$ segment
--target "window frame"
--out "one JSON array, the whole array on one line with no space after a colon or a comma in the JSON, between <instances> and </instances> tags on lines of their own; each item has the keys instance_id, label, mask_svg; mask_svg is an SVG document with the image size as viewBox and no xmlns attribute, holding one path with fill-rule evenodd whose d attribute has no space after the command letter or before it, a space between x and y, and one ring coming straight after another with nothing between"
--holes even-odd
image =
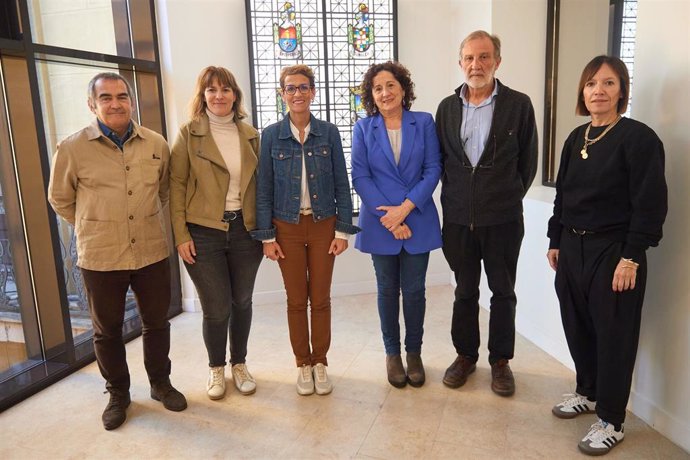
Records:
<instances>
[{"instance_id":1,"label":"window frame","mask_svg":"<svg viewBox=\"0 0 690 460\"><path fill-rule=\"evenodd\" d=\"M37 43L33 39L29 6L27 0L7 0L0 4L1 11L13 13L16 27L0 39L0 66L11 60L18 66L12 77L15 82L20 74L26 84L10 86L7 81L0 81L3 90L13 92L5 95L9 104L0 103L0 116L7 119L7 123L0 124L0 137L7 137L2 143L12 146L9 150L16 173L13 183L4 184L16 189L20 207L29 267L19 275L25 279L32 302L22 301L19 308L22 328L32 336L31 350L27 354L27 360L0 374L0 412L34 394L95 360L92 340L75 343L71 322L56 216L46 199L50 173L50 161L43 115L39 65L45 62L95 67L94 75L104 67L123 74L129 80L135 93L135 117L144 125L167 137L157 27L154 0L111 0L118 55L109 54ZM181 292L177 257L170 257L173 288L170 317L181 312ZM127 342L141 335L141 321L138 315L124 325L123 335ZM84 87L83 108L87 109ZM155 78L155 91L150 90Z\"/></svg>"}]
</instances>

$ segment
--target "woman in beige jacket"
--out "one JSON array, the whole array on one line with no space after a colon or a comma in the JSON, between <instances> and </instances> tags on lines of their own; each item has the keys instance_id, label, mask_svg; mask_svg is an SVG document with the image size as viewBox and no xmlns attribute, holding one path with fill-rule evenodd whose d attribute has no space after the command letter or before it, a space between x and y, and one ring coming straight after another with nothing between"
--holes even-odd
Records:
<instances>
[{"instance_id":1,"label":"woman in beige jacket","mask_svg":"<svg viewBox=\"0 0 690 460\"><path fill-rule=\"evenodd\" d=\"M247 116L242 104L242 93L232 73L224 68L211 66L202 70L198 78L191 108L191 120L182 126L172 149L170 172L170 206L176 247L198 292L203 312L203 336L209 358L208 397L215 400L225 396L225 379L226 349L229 337L232 378L239 392L245 395L255 393L256 384L245 363L252 313L252 297L255 279L262 256L261 243L252 239L249 233L255 226L255 173L258 160L259 140L257 130L241 120Z\"/></svg>"}]
</instances>

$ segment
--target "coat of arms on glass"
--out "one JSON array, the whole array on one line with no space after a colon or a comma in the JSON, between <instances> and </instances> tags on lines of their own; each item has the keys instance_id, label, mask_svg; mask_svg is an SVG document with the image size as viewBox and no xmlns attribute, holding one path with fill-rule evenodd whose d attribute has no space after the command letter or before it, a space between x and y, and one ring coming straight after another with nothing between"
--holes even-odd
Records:
<instances>
[{"instance_id":1,"label":"coat of arms on glass","mask_svg":"<svg viewBox=\"0 0 690 460\"><path fill-rule=\"evenodd\" d=\"M336 124L341 132L346 158L349 164L352 125L360 118L366 116L358 87L369 64L397 59L396 23L397 19L397 0L246 0L254 123L259 130L283 118L287 109L279 94L279 78L282 67L299 63L307 64L315 71L317 92L311 107L315 116ZM358 208L358 200L353 191L354 205Z\"/></svg>"}]
</instances>

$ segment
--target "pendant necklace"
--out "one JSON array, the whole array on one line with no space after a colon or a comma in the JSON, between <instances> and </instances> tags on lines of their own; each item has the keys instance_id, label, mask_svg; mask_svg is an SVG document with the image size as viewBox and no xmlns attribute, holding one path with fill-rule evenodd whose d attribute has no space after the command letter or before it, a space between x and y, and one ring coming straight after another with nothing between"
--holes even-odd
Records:
<instances>
[{"instance_id":1,"label":"pendant necklace","mask_svg":"<svg viewBox=\"0 0 690 460\"><path fill-rule=\"evenodd\" d=\"M584 134L584 144L582 149L580 153L582 158L586 160L588 157L587 148L594 144L605 136L618 122L623 117L619 114L615 121L608 126L600 135L593 139L589 139L588 137L592 123L588 125Z\"/></svg>"}]
</instances>

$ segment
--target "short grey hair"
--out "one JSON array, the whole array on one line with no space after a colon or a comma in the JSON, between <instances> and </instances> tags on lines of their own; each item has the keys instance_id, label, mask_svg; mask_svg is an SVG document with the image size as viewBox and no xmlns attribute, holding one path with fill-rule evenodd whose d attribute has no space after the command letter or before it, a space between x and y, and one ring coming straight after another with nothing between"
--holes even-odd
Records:
<instances>
[{"instance_id":1,"label":"short grey hair","mask_svg":"<svg viewBox=\"0 0 690 460\"><path fill-rule=\"evenodd\" d=\"M102 79L109 80L118 80L124 82L127 92L128 96L133 100L133 91L131 86L129 82L121 75L117 73L111 72L101 72L94 76L89 82L87 91L89 100L93 102L96 98L96 91L95 86L98 81Z\"/></svg>"},{"instance_id":2,"label":"short grey hair","mask_svg":"<svg viewBox=\"0 0 690 460\"><path fill-rule=\"evenodd\" d=\"M462 52L467 42L475 39L486 38L490 39L492 41L494 48L494 59L500 59L501 43L500 39L497 35L493 35L483 30L476 30L463 39L460 45L459 54L460 60L462 60Z\"/></svg>"}]
</instances>

